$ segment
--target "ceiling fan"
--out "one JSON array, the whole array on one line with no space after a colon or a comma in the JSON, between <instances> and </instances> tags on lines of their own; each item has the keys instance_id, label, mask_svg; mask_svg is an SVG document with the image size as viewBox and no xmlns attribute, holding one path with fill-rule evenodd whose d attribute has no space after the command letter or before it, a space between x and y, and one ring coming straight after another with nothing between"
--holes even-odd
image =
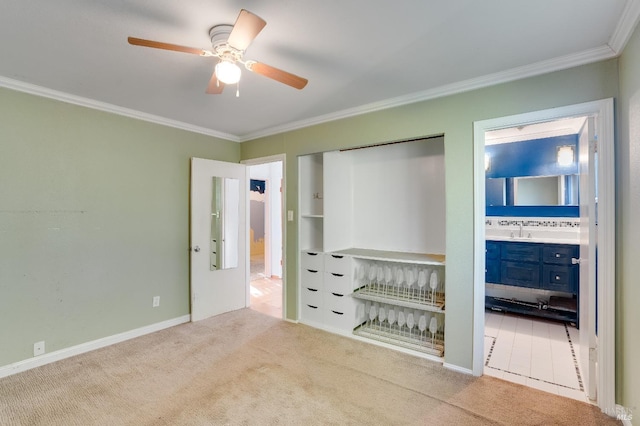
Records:
<instances>
[{"instance_id":1,"label":"ceiling fan","mask_svg":"<svg viewBox=\"0 0 640 426\"><path fill-rule=\"evenodd\" d=\"M212 27L209 32L212 45L212 50L201 49L132 37L128 37L128 42L133 45L141 46L187 53L208 57L215 57L219 59L206 90L207 94L221 94L226 84L235 84L240 80L241 70L237 63L243 64L247 70L259 74L300 90L306 86L309 80L268 65L252 60L244 60L243 56L246 49L265 26L267 21L242 8L234 25L223 24Z\"/></svg>"}]
</instances>

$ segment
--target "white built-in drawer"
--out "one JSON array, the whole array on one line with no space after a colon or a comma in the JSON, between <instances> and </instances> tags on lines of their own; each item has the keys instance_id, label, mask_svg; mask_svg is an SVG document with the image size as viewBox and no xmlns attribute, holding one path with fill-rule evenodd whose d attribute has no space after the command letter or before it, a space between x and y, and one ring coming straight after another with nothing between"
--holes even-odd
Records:
<instances>
[{"instance_id":1,"label":"white built-in drawer","mask_svg":"<svg viewBox=\"0 0 640 426\"><path fill-rule=\"evenodd\" d=\"M323 278L324 272L311 269L301 269L301 287L310 287L319 290L323 290Z\"/></svg>"},{"instance_id":2,"label":"white built-in drawer","mask_svg":"<svg viewBox=\"0 0 640 426\"><path fill-rule=\"evenodd\" d=\"M308 304L303 303L301 307L301 322L317 326L322 324L324 317L323 313L323 309L314 305Z\"/></svg>"},{"instance_id":3,"label":"white built-in drawer","mask_svg":"<svg viewBox=\"0 0 640 426\"><path fill-rule=\"evenodd\" d=\"M323 305L323 294L321 290L316 289L309 287L303 286L301 292L301 303L304 305L309 305L321 308Z\"/></svg>"},{"instance_id":4,"label":"white built-in drawer","mask_svg":"<svg viewBox=\"0 0 640 426\"><path fill-rule=\"evenodd\" d=\"M323 265L323 253L318 252L303 251L301 254L301 269L307 269L311 270L320 271L320 272L324 270Z\"/></svg>"},{"instance_id":5,"label":"white built-in drawer","mask_svg":"<svg viewBox=\"0 0 640 426\"><path fill-rule=\"evenodd\" d=\"M324 271L336 274L340 274L345 275L352 276L352 260L350 256L340 255L336 254L326 253L324 257Z\"/></svg>"},{"instance_id":6,"label":"white built-in drawer","mask_svg":"<svg viewBox=\"0 0 640 426\"><path fill-rule=\"evenodd\" d=\"M325 292L324 322L327 327L344 331L351 332L355 327L363 322L362 315L363 310L357 307L363 302L348 296L337 297Z\"/></svg>"},{"instance_id":7,"label":"white built-in drawer","mask_svg":"<svg viewBox=\"0 0 640 426\"><path fill-rule=\"evenodd\" d=\"M324 290L331 293L337 293L345 295L352 293L353 286L354 286L352 276L334 273L324 272Z\"/></svg>"}]
</instances>

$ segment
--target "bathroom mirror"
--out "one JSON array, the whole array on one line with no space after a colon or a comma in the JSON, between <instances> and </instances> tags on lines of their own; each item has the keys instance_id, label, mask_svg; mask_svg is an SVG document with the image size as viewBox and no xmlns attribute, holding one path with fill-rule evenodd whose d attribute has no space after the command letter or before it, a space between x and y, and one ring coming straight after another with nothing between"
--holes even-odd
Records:
<instances>
[{"instance_id":1,"label":"bathroom mirror","mask_svg":"<svg viewBox=\"0 0 640 426\"><path fill-rule=\"evenodd\" d=\"M239 180L234 178L217 177L213 177L212 190L211 223L210 248L210 270L230 269L238 267L238 258L239 254L238 250L239 228L239 207L240 195Z\"/></svg>"},{"instance_id":2,"label":"bathroom mirror","mask_svg":"<svg viewBox=\"0 0 640 426\"><path fill-rule=\"evenodd\" d=\"M530 176L507 178L494 178L486 180L486 200L487 206L576 206L580 203L578 199L579 189L579 180L578 175L561 175L559 176Z\"/></svg>"}]
</instances>

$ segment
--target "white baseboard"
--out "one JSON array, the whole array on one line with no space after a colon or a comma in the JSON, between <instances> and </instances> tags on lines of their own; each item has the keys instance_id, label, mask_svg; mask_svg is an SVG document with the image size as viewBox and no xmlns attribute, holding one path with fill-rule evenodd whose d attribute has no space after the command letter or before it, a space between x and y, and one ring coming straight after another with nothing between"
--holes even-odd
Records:
<instances>
[{"instance_id":1,"label":"white baseboard","mask_svg":"<svg viewBox=\"0 0 640 426\"><path fill-rule=\"evenodd\" d=\"M84 353L118 343L188 322L192 319L189 314L180 317L153 324L125 332L84 343L74 346L38 356L0 367L0 378L5 377L80 354Z\"/></svg>"},{"instance_id":2,"label":"white baseboard","mask_svg":"<svg viewBox=\"0 0 640 426\"><path fill-rule=\"evenodd\" d=\"M453 371L459 372L464 374L471 375L474 373L471 369L464 368L456 365L450 364L445 362L444 364L443 362L443 367Z\"/></svg>"}]
</instances>

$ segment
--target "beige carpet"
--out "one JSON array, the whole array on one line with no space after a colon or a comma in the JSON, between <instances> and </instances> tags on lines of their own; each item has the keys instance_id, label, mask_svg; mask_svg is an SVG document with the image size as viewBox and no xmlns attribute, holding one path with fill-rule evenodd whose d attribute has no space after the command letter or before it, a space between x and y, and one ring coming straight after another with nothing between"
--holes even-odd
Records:
<instances>
[{"instance_id":1,"label":"beige carpet","mask_svg":"<svg viewBox=\"0 0 640 426\"><path fill-rule=\"evenodd\" d=\"M584 425L619 424L589 405L489 377L475 378L447 370L439 364L311 328L282 321L248 309L244 309L196 323L189 323L5 378L0 380L0 425L11 425L357 425L459 425L547 425L551 424Z\"/></svg>"}]
</instances>

